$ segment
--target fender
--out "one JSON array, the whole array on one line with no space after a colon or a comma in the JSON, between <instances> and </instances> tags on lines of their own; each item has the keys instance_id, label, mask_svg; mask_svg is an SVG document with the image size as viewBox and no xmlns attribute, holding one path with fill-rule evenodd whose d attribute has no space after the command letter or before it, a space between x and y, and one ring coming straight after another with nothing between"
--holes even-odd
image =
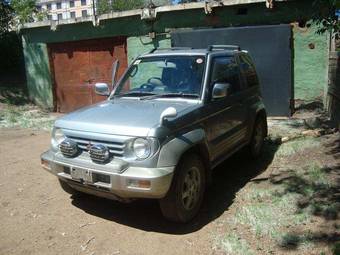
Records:
<instances>
[{"instance_id":1,"label":"fender","mask_svg":"<svg viewBox=\"0 0 340 255\"><path fill-rule=\"evenodd\" d=\"M158 162L157 167L171 166L176 166L182 155L191 148L196 145L201 143L205 143L206 137L204 129L196 129L191 131L184 134L178 135L168 142L161 147L159 154Z\"/></svg>"}]
</instances>

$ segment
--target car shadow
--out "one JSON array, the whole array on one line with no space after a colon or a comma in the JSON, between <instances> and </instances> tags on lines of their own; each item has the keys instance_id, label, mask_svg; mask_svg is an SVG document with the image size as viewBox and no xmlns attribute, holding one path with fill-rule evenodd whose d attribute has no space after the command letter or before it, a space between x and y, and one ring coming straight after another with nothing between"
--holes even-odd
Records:
<instances>
[{"instance_id":1,"label":"car shadow","mask_svg":"<svg viewBox=\"0 0 340 255\"><path fill-rule=\"evenodd\" d=\"M268 141L265 143L265 149L262 157L255 161L250 159L245 150L237 153L229 159L224 162L214 170L213 174L212 183L208 188L202 207L199 213L193 220L186 224L175 223L165 220L162 215L157 201L144 199L135 201L127 204L87 195L72 196L72 204L78 208L94 216L146 231L165 233L169 234L180 235L194 232L200 229L223 214L230 206L233 203L236 193L241 189L252 179L267 169L268 165L272 162L275 153L279 146Z\"/></svg>"}]
</instances>

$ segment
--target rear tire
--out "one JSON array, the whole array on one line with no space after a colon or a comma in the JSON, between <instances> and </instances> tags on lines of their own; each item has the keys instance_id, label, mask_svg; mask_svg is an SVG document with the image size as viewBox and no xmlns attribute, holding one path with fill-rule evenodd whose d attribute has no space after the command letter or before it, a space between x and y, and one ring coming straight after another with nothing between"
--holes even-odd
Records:
<instances>
[{"instance_id":1,"label":"rear tire","mask_svg":"<svg viewBox=\"0 0 340 255\"><path fill-rule=\"evenodd\" d=\"M159 201L162 213L165 218L171 221L184 223L189 221L196 216L201 206L205 192L206 182L204 165L196 154L188 154L181 160L176 168L176 171L170 188L166 196Z\"/></svg>"},{"instance_id":2,"label":"rear tire","mask_svg":"<svg viewBox=\"0 0 340 255\"><path fill-rule=\"evenodd\" d=\"M60 179L59 178L59 182L62 189L67 193L71 195L76 195L80 193L80 192L72 188L71 186L67 184L67 182Z\"/></svg>"},{"instance_id":3,"label":"rear tire","mask_svg":"<svg viewBox=\"0 0 340 255\"><path fill-rule=\"evenodd\" d=\"M248 147L249 149L250 156L255 159L259 157L262 153L263 150L264 140L267 134L267 125L266 118L262 116L258 116L255 122L255 123L252 134L251 140Z\"/></svg>"}]
</instances>

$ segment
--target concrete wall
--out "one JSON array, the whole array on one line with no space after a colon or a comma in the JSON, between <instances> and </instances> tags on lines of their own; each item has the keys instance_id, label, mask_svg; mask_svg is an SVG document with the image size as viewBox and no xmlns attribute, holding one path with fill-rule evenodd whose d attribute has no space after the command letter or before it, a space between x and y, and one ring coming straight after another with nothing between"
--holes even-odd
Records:
<instances>
[{"instance_id":1,"label":"concrete wall","mask_svg":"<svg viewBox=\"0 0 340 255\"><path fill-rule=\"evenodd\" d=\"M31 97L37 104L48 107L53 106L50 71L46 46L50 43L110 37L122 35L128 36L128 55L129 61L139 54L149 51L156 46L169 47L171 43L167 35L159 36L153 41L145 36L150 32L155 32L163 35L171 29L181 28L226 27L233 26L289 23L301 20L308 20L312 15L309 0L298 0L300 1L277 2L274 11L268 10L263 3L222 7L215 9L213 15L206 15L203 9L197 9L176 11L159 13L156 20L151 22L141 20L139 15L103 20L95 28L91 22L85 22L58 26L54 32L49 26L26 29L22 29L27 75L27 79ZM327 72L326 62L327 54L326 50L327 36L317 36L313 31L303 32L295 30L295 92L296 98L310 99L319 95L322 90ZM317 48L313 51L308 49L308 42L314 42ZM247 8L247 15L238 14L239 8Z\"/></svg>"},{"instance_id":2,"label":"concrete wall","mask_svg":"<svg viewBox=\"0 0 340 255\"><path fill-rule=\"evenodd\" d=\"M323 99L324 91L327 86L328 80L328 62L329 42L329 38L327 34L320 35L316 33L316 27L312 26L309 28L300 28L296 26L293 28L294 34L294 77L295 99L310 100L317 98Z\"/></svg>"}]
</instances>

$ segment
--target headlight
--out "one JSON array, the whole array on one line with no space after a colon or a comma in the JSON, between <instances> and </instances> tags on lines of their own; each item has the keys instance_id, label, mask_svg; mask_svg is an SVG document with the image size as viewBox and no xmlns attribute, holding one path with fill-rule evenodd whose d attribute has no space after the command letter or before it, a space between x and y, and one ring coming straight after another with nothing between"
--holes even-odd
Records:
<instances>
[{"instance_id":1,"label":"headlight","mask_svg":"<svg viewBox=\"0 0 340 255\"><path fill-rule=\"evenodd\" d=\"M150 142L146 139L142 138L137 138L133 143L133 149L136 156L140 159L145 159L150 156L151 152L151 146Z\"/></svg>"},{"instance_id":2,"label":"headlight","mask_svg":"<svg viewBox=\"0 0 340 255\"><path fill-rule=\"evenodd\" d=\"M56 150L57 149L60 143L66 138L62 130L58 128L55 128L52 132L52 148L53 146Z\"/></svg>"}]
</instances>

